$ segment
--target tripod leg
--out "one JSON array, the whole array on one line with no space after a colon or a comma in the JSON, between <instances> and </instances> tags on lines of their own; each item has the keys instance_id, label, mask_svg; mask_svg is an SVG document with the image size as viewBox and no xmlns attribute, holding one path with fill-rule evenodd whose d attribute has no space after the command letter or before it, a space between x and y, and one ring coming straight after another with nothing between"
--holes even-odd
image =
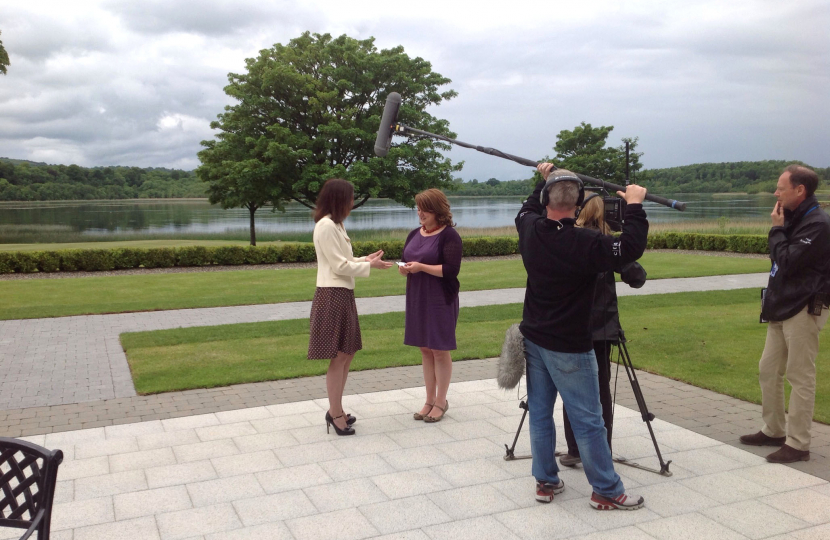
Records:
<instances>
[{"instance_id":1,"label":"tripod leg","mask_svg":"<svg viewBox=\"0 0 830 540\"><path fill-rule=\"evenodd\" d=\"M666 476L671 476L672 474L669 470L670 461L664 462L663 458L650 422L656 417L649 412L625 343L624 335L621 331L619 348L620 356L628 377L643 420L646 424L656 452L660 465L660 470L658 471L644 467L626 460L615 460L615 462L650 471Z\"/></svg>"},{"instance_id":2,"label":"tripod leg","mask_svg":"<svg viewBox=\"0 0 830 540\"><path fill-rule=\"evenodd\" d=\"M523 424L528 413L528 406L525 401L521 401L519 405L524 411L521 418L512 446L508 447L505 443L506 455L504 456L504 460L509 461L519 459L530 459L532 455L515 456L514 452Z\"/></svg>"}]
</instances>

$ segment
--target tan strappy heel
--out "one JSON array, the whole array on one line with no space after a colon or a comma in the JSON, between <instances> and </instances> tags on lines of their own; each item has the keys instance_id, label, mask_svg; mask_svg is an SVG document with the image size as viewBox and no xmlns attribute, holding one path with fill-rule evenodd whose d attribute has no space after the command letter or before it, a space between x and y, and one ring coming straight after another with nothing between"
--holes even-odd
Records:
<instances>
[{"instance_id":1,"label":"tan strappy heel","mask_svg":"<svg viewBox=\"0 0 830 540\"><path fill-rule=\"evenodd\" d=\"M435 417L428 415L424 417L424 422L429 423L433 423L441 421L449 407L448 399L444 407L441 407L434 404L433 406L441 410L443 414L439 417Z\"/></svg>"},{"instance_id":2,"label":"tan strappy heel","mask_svg":"<svg viewBox=\"0 0 830 540\"><path fill-rule=\"evenodd\" d=\"M420 421L425 419L426 415L421 414L420 412L417 412L413 414L413 418ZM430 406L430 411L434 404L426 403L424 404Z\"/></svg>"}]
</instances>

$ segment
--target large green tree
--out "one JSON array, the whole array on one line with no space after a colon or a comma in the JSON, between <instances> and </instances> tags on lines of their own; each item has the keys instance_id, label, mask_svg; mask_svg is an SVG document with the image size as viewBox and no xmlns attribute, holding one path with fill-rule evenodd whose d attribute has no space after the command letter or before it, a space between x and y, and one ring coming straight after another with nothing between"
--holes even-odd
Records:
<instances>
[{"instance_id":1,"label":"large green tree","mask_svg":"<svg viewBox=\"0 0 830 540\"><path fill-rule=\"evenodd\" d=\"M7 68L10 64L9 56L3 45L0 39L0 73L5 75L7 72Z\"/></svg>"},{"instance_id":2,"label":"large green tree","mask_svg":"<svg viewBox=\"0 0 830 540\"><path fill-rule=\"evenodd\" d=\"M321 185L331 177L342 177L354 183L356 208L372 197L384 197L412 206L415 193L431 187L452 188L452 173L461 169L440 153L450 145L430 138L396 139L386 158L375 157L373 148L386 97L392 91L400 93L403 99L398 118L404 124L454 138L447 121L434 117L425 110L457 95L453 90L438 90L451 81L432 70L431 64L420 57L410 58L401 46L378 51L373 38L357 40L344 35L337 37L306 32L286 45L278 44L247 60L245 74L231 74L224 92L236 100L210 126L220 131L214 140L203 141L198 176L207 183L210 201L228 207L247 207L251 214L252 243L254 243L254 212L265 205L282 210L285 202L296 201L313 209Z\"/></svg>"},{"instance_id":3,"label":"large green tree","mask_svg":"<svg viewBox=\"0 0 830 540\"><path fill-rule=\"evenodd\" d=\"M632 183L636 178L638 172L643 168L639 158L644 154L635 151L639 138L623 138L621 147L606 147L607 141L613 126L604 126L594 127L590 124L583 122L572 130L562 130L557 136L557 141L554 147L556 155L553 161L556 166L613 183L624 184L626 159L625 152L625 143L629 142L629 172Z\"/></svg>"}]
</instances>

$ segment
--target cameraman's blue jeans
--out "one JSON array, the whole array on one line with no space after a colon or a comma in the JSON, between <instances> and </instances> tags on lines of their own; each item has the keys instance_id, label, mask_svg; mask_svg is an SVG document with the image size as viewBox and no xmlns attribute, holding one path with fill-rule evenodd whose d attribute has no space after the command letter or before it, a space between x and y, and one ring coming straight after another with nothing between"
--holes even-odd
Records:
<instances>
[{"instance_id":1,"label":"cameraman's blue jeans","mask_svg":"<svg viewBox=\"0 0 830 540\"><path fill-rule=\"evenodd\" d=\"M565 404L587 478L596 493L609 497L616 497L624 492L622 481L615 471L605 429L599 395L597 365L593 350L583 353L560 353L543 348L525 339L527 366L528 406L532 456L532 475L539 481L559 483L559 470L555 457L555 442L556 434L552 416L557 393L561 394Z\"/></svg>"}]
</instances>

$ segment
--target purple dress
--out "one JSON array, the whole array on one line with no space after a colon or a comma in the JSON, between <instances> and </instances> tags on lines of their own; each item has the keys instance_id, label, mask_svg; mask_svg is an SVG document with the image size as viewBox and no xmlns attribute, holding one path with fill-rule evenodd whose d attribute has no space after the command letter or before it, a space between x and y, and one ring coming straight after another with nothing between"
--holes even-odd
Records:
<instances>
[{"instance_id":1,"label":"purple dress","mask_svg":"<svg viewBox=\"0 0 830 540\"><path fill-rule=\"evenodd\" d=\"M453 350L457 349L455 331L459 313L459 299L456 293L452 299L448 299L441 278L423 272L407 275L407 283L404 344L436 350ZM425 237L416 231L405 247L403 254L405 261L418 262L428 265L437 265L443 262L439 247L441 234Z\"/></svg>"}]
</instances>

